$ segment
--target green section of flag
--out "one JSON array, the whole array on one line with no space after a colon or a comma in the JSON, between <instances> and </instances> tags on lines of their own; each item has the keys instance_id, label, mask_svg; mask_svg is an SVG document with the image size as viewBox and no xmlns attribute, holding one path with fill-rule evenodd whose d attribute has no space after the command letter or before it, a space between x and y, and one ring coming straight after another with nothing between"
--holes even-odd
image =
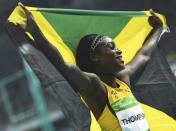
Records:
<instances>
[{"instance_id":1,"label":"green section of flag","mask_svg":"<svg viewBox=\"0 0 176 131\"><path fill-rule=\"evenodd\" d=\"M124 98L119 100L111 105L114 111L119 112L119 111L127 109L134 106L138 105L139 103L134 96L128 96L130 97L126 97Z\"/></svg>"},{"instance_id":2,"label":"green section of flag","mask_svg":"<svg viewBox=\"0 0 176 131\"><path fill-rule=\"evenodd\" d=\"M76 12L72 11L61 12L60 9L57 13L57 10L50 10L48 11L44 10L40 10L42 14L52 26L60 36L63 40L66 45L71 49L74 54L76 53L76 48L81 37L82 37L88 34L96 34L94 33L107 35L113 38L114 38L119 34L129 21L131 19L131 15L144 15L144 13L142 12L131 12L131 14L126 14L130 12L125 12L126 15L123 14L123 12L111 12L112 15L110 15L109 16L110 12L106 13L109 14L105 16L106 12L105 11L103 16L103 12L97 12L85 11L81 12L77 10Z\"/></svg>"}]
</instances>

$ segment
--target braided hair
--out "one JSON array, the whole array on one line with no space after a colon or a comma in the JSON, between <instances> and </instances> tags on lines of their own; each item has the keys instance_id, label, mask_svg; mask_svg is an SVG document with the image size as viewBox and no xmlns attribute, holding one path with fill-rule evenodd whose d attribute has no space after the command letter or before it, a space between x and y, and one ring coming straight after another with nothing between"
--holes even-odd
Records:
<instances>
[{"instance_id":1,"label":"braided hair","mask_svg":"<svg viewBox=\"0 0 176 131\"><path fill-rule=\"evenodd\" d=\"M79 44L77 48L76 55L76 62L79 67L82 71L89 72L93 72L93 62L90 57L90 54L94 51L95 51L96 46L97 48L97 42L104 36L102 35L94 34L91 34L87 35L81 38L81 41L80 39Z\"/></svg>"}]
</instances>

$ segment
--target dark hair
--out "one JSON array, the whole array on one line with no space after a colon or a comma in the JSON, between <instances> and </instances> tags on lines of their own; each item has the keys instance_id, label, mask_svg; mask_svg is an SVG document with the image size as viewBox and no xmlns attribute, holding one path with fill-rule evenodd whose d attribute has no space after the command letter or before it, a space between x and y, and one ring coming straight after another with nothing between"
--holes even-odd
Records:
<instances>
[{"instance_id":1,"label":"dark hair","mask_svg":"<svg viewBox=\"0 0 176 131\"><path fill-rule=\"evenodd\" d=\"M102 37L102 35L94 34L91 34L87 35L81 38L81 40L79 42L76 53L76 62L79 67L82 71L89 72L93 72L93 62L90 58L91 49L91 45L97 36L99 36L99 38L97 40Z\"/></svg>"}]
</instances>

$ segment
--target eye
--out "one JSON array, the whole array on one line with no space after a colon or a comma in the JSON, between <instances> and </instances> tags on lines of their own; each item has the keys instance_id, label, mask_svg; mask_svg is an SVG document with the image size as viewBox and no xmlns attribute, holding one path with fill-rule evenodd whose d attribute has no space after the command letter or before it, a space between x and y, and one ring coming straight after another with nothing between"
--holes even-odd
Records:
<instances>
[{"instance_id":1,"label":"eye","mask_svg":"<svg viewBox=\"0 0 176 131\"><path fill-rule=\"evenodd\" d=\"M115 47L114 43L110 42L109 43L108 42L106 46L111 49L113 50Z\"/></svg>"}]
</instances>

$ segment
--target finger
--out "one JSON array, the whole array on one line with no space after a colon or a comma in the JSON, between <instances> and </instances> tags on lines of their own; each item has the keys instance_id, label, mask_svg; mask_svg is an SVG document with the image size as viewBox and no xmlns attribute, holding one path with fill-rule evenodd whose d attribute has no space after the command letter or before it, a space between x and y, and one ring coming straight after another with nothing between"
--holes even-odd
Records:
<instances>
[{"instance_id":1,"label":"finger","mask_svg":"<svg viewBox=\"0 0 176 131\"><path fill-rule=\"evenodd\" d=\"M155 12L151 9L149 10L151 15L156 16L157 16Z\"/></svg>"},{"instance_id":2,"label":"finger","mask_svg":"<svg viewBox=\"0 0 176 131\"><path fill-rule=\"evenodd\" d=\"M25 10L27 10L25 6L20 2L18 2L19 7L20 6Z\"/></svg>"},{"instance_id":3,"label":"finger","mask_svg":"<svg viewBox=\"0 0 176 131\"><path fill-rule=\"evenodd\" d=\"M27 15L31 14L30 13L24 5L20 2L18 2L18 5L22 7L22 8L26 14Z\"/></svg>"}]
</instances>

